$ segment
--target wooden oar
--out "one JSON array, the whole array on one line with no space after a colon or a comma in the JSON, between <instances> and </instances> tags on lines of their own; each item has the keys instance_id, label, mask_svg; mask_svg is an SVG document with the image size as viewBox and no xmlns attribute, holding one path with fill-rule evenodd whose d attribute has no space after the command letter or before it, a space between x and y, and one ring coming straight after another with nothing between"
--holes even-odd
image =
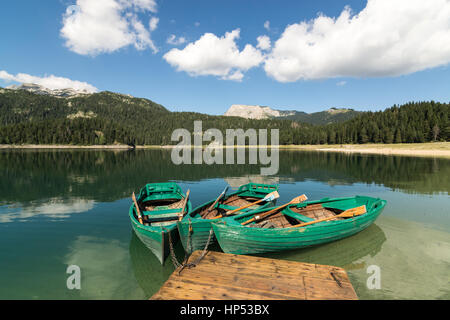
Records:
<instances>
[{"instance_id":1,"label":"wooden oar","mask_svg":"<svg viewBox=\"0 0 450 320\"><path fill-rule=\"evenodd\" d=\"M206 214L212 211L217 203L219 202L222 197L224 197L229 188L229 187L228 185L218 197L206 211L205 214Z\"/></svg>"},{"instance_id":2,"label":"wooden oar","mask_svg":"<svg viewBox=\"0 0 450 320\"><path fill-rule=\"evenodd\" d=\"M250 203L239 208L234 209L230 211L226 212L225 216L228 216L233 214L237 212L245 209L265 201L272 201L278 198L279 198L279 193L276 191L275 191L268 194L262 199L259 200L252 203ZM222 218L223 216L224 215L219 215L215 217L210 220Z\"/></svg>"},{"instance_id":3,"label":"wooden oar","mask_svg":"<svg viewBox=\"0 0 450 320\"><path fill-rule=\"evenodd\" d=\"M280 210L292 204L297 204L305 201L308 199L307 196L303 194L303 195L297 197L293 199L289 202L281 206L275 208L271 210L260 215L257 215L250 219L240 224L245 225L246 225L252 222L257 221L263 219Z\"/></svg>"},{"instance_id":4,"label":"wooden oar","mask_svg":"<svg viewBox=\"0 0 450 320\"><path fill-rule=\"evenodd\" d=\"M341 213L337 215L326 218L321 219L293 226L293 228L297 227L301 227L329 220L336 218L347 218L361 215L367 212L366 210L366 206L364 205L362 206L346 210Z\"/></svg>"},{"instance_id":5,"label":"wooden oar","mask_svg":"<svg viewBox=\"0 0 450 320\"><path fill-rule=\"evenodd\" d=\"M188 192L187 190L186 195L182 209L180 212L179 219L180 222L184 216L185 207L186 207L188 199L190 194L190 190L188 188Z\"/></svg>"},{"instance_id":6,"label":"wooden oar","mask_svg":"<svg viewBox=\"0 0 450 320\"><path fill-rule=\"evenodd\" d=\"M139 223L143 224L142 216L136 199L135 194L133 191L132 198L133 200L135 205L138 217Z\"/></svg>"}]
</instances>

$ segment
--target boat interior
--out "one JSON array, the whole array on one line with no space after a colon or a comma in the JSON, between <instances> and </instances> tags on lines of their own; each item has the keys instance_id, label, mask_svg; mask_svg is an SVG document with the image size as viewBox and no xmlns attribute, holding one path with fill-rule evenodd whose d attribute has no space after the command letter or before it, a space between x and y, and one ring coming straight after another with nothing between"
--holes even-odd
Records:
<instances>
[{"instance_id":1,"label":"boat interior","mask_svg":"<svg viewBox=\"0 0 450 320\"><path fill-rule=\"evenodd\" d=\"M224 201L217 206L213 210L209 211L209 205L203 207L199 214L202 218L207 219L212 219L219 215L226 216L227 212L240 207L247 205L256 201L260 200L261 198L245 196L234 195L229 197ZM252 209L257 209L261 206L257 204L248 208Z\"/></svg>"},{"instance_id":2,"label":"boat interior","mask_svg":"<svg viewBox=\"0 0 450 320\"><path fill-rule=\"evenodd\" d=\"M254 223L248 225L249 227L264 228L286 228L290 227L309 221L318 220L335 216L344 211L343 210L332 208L327 208L320 204L314 204L304 207L299 208L294 206L289 208L294 214L287 214L281 209L273 214L259 220ZM346 218L336 217L328 221L342 220ZM302 218L306 216L306 219ZM297 216L298 218L294 217Z\"/></svg>"},{"instance_id":3,"label":"boat interior","mask_svg":"<svg viewBox=\"0 0 450 320\"><path fill-rule=\"evenodd\" d=\"M173 224L179 219L179 214L184 204L184 198L174 198L172 199L162 199L146 201L140 204L140 208L142 213L144 225L149 226L164 226L168 225ZM137 219L136 212L135 213L136 220Z\"/></svg>"}]
</instances>

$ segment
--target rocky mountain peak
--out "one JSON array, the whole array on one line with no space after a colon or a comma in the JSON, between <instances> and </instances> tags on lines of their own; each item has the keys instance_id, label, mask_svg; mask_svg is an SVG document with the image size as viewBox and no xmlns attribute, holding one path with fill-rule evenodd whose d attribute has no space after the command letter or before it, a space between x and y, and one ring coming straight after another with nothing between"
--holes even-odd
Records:
<instances>
[{"instance_id":1,"label":"rocky mountain peak","mask_svg":"<svg viewBox=\"0 0 450 320\"><path fill-rule=\"evenodd\" d=\"M37 94L45 95L49 95L64 98L91 94L93 93L86 90L77 90L72 88L58 89L50 89L40 85L31 83L24 83L20 85L12 85L6 88L8 89L15 90L23 90Z\"/></svg>"}]
</instances>

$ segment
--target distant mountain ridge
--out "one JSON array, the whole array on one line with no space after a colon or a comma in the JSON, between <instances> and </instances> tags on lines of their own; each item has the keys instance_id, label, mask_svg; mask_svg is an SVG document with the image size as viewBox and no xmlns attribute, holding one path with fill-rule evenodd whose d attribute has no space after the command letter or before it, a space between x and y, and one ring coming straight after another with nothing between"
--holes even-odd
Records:
<instances>
[{"instance_id":1,"label":"distant mountain ridge","mask_svg":"<svg viewBox=\"0 0 450 320\"><path fill-rule=\"evenodd\" d=\"M255 130L273 128L279 129L279 143L283 145L300 144L386 143L411 143L435 141L448 141L450 132L448 123L450 103L428 102L411 102L400 106L396 106L377 112L359 112L349 109L330 109L326 111L308 114L304 112L275 110L271 108L255 106L254 110L263 118L258 120L235 116L219 116L190 112L171 112L161 105L150 100L106 91L89 94L81 94L68 91L58 92L42 90L38 86L21 90L0 88L0 144L68 144L75 145L114 144L121 143L139 145L174 145L172 138L174 130L182 128L194 133L194 121L203 121L203 128L216 128L222 132L238 128ZM360 114L355 118L354 113Z\"/></svg>"},{"instance_id":2,"label":"distant mountain ridge","mask_svg":"<svg viewBox=\"0 0 450 320\"><path fill-rule=\"evenodd\" d=\"M231 116L240 117L248 119L255 119L259 120L264 119L269 119L273 118L289 120L318 125L322 125L346 121L351 119L362 113L362 112L351 109L343 108L332 108L324 111L311 113L292 110L277 110L266 106L248 105L232 105L223 116Z\"/></svg>"},{"instance_id":3,"label":"distant mountain ridge","mask_svg":"<svg viewBox=\"0 0 450 320\"><path fill-rule=\"evenodd\" d=\"M12 90L24 90L33 93L41 95L48 95L52 96L65 98L70 97L77 97L77 96L93 94L93 93L86 90L77 90L72 88L56 89L50 89L40 85L31 83L24 83L20 85L12 85L6 88Z\"/></svg>"}]
</instances>

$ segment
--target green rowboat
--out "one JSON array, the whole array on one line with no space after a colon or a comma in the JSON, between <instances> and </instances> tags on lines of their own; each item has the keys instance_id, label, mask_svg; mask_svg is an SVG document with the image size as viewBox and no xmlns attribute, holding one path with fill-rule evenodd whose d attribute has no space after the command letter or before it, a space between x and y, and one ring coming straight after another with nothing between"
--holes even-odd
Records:
<instances>
[{"instance_id":1,"label":"green rowboat","mask_svg":"<svg viewBox=\"0 0 450 320\"><path fill-rule=\"evenodd\" d=\"M142 188L137 198L137 202L139 206L142 217L142 225L139 221L134 202L129 209L129 215L133 229L138 237L156 256L162 265L169 253L169 233L174 245L178 239L177 224L180 215L184 205L185 195L180 187L175 183L151 183ZM185 212L189 212L192 209L190 201L186 202Z\"/></svg>"},{"instance_id":2,"label":"green rowboat","mask_svg":"<svg viewBox=\"0 0 450 320\"><path fill-rule=\"evenodd\" d=\"M220 215L226 216L227 212L262 199L270 193L279 190L277 185L251 183L240 186L236 192L226 195L215 205L213 210L208 212L209 207L214 203L216 199L207 202L197 207L184 216L184 217L178 224L178 228L181 241L186 252L190 253L194 251L203 249L207 243L210 235L211 225L211 221L221 221L215 218ZM263 209L274 205L275 201L267 201L235 213L240 214L253 211L257 209ZM211 237L211 244L215 242L214 234Z\"/></svg>"},{"instance_id":3,"label":"green rowboat","mask_svg":"<svg viewBox=\"0 0 450 320\"><path fill-rule=\"evenodd\" d=\"M364 230L373 223L382 211L386 203L385 200L363 196L355 196L355 197L331 199L327 198L316 201L308 201L298 204L289 206L265 218L244 226L243 223L270 210L266 208L237 216L225 218L212 224L217 241L224 252L236 254L252 254L296 249L330 242L350 236ZM364 205L366 212L358 216L347 218L333 217L346 210L356 208ZM332 220L319 222L302 227L294 227L297 225L324 218L331 218Z\"/></svg>"}]
</instances>

